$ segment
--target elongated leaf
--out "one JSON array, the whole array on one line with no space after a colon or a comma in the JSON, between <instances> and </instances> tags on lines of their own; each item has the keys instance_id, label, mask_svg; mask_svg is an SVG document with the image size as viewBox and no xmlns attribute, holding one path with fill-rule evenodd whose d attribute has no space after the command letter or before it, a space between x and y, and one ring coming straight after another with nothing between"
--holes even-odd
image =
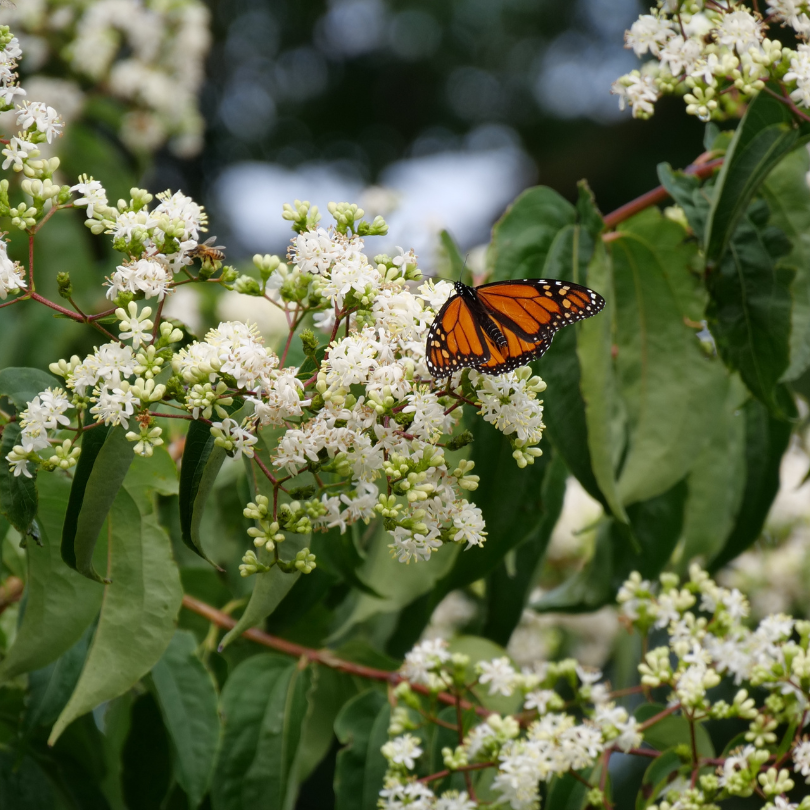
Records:
<instances>
[{"instance_id":1,"label":"elongated leaf","mask_svg":"<svg viewBox=\"0 0 810 810\"><path fill-rule=\"evenodd\" d=\"M380 750L387 740L387 731L390 715L390 708L383 692L370 688L350 701L340 712L335 722L335 732L340 742L345 746L338 754L334 785L336 801L334 810L376 810L378 798L387 764Z\"/></svg>"},{"instance_id":2,"label":"elongated leaf","mask_svg":"<svg viewBox=\"0 0 810 810\"><path fill-rule=\"evenodd\" d=\"M118 426L111 428L102 425L89 430L83 435L81 452L75 473L62 534L62 557L65 562L84 576L99 582L103 581L94 568L93 555L99 533L133 459L133 445L126 439L124 427Z\"/></svg>"},{"instance_id":3,"label":"elongated leaf","mask_svg":"<svg viewBox=\"0 0 810 810\"><path fill-rule=\"evenodd\" d=\"M240 636L246 630L260 623L270 615L290 591L300 576L300 572L285 573L277 566L273 566L270 571L254 575L254 587L247 606L234 627L223 638L219 646L220 652ZM285 555L294 556L304 543L303 538L295 537L284 542Z\"/></svg>"},{"instance_id":4,"label":"elongated leaf","mask_svg":"<svg viewBox=\"0 0 810 810\"><path fill-rule=\"evenodd\" d=\"M667 492L650 500L633 504L627 508L629 526L612 519L605 521L599 528L593 557L582 570L534 603L532 607L539 612L582 612L593 611L611 602L622 583L633 570L637 570L646 578L655 578L663 570L674 550L681 535L687 490L685 481L681 481Z\"/></svg>"},{"instance_id":5,"label":"elongated leaf","mask_svg":"<svg viewBox=\"0 0 810 810\"><path fill-rule=\"evenodd\" d=\"M56 807L56 794L46 774L32 757L26 756L17 762L14 755L5 751L0 751L0 807L16 810L49 810Z\"/></svg>"},{"instance_id":6,"label":"elongated leaf","mask_svg":"<svg viewBox=\"0 0 810 810\"><path fill-rule=\"evenodd\" d=\"M217 691L211 675L196 655L196 640L191 632L178 630L163 655L151 672L157 698L175 754L177 780L187 795L192 808L198 807L209 788L220 735Z\"/></svg>"},{"instance_id":7,"label":"elongated leaf","mask_svg":"<svg viewBox=\"0 0 810 810\"><path fill-rule=\"evenodd\" d=\"M810 158L806 149L800 147L782 160L770 174L760 190L770 209L770 224L782 230L790 240L792 248L790 254L779 259L779 264L792 268L795 274L791 287L792 307L790 341L790 362L781 380L795 380L810 364L810 189L805 179L810 165Z\"/></svg>"},{"instance_id":8,"label":"elongated leaf","mask_svg":"<svg viewBox=\"0 0 810 810\"><path fill-rule=\"evenodd\" d=\"M61 471L41 476L39 484L40 494L37 522L41 546L32 542L27 545L28 568L26 606L22 621L14 643L0 666L0 682L27 671L41 669L57 659L77 642L97 614L102 602L103 588L64 565L60 553L59 540L70 490L70 481Z\"/></svg>"},{"instance_id":9,"label":"elongated leaf","mask_svg":"<svg viewBox=\"0 0 810 810\"><path fill-rule=\"evenodd\" d=\"M776 386L789 365L791 301L790 286L793 274L792 268L776 265L755 225L747 216L740 220L723 261L707 279L711 300L707 312L708 321L719 352L728 366L738 371L751 392L775 413L783 413L776 399Z\"/></svg>"},{"instance_id":10,"label":"elongated leaf","mask_svg":"<svg viewBox=\"0 0 810 810\"><path fill-rule=\"evenodd\" d=\"M104 587L104 600L95 636L78 684L70 700L54 726L48 741L52 744L72 721L104 702L124 693L157 663L172 638L182 597L179 573L172 557L169 539L153 515L142 517L135 501L123 485L116 498L107 521L111 583Z\"/></svg>"},{"instance_id":11,"label":"elongated leaf","mask_svg":"<svg viewBox=\"0 0 810 810\"><path fill-rule=\"evenodd\" d=\"M129 733L122 749L121 775L122 793L128 810L148 810L161 807L167 797L172 780L171 751L168 733L164 725L160 710L153 695L147 692L135 698L132 706Z\"/></svg>"},{"instance_id":12,"label":"elongated leaf","mask_svg":"<svg viewBox=\"0 0 810 810\"><path fill-rule=\"evenodd\" d=\"M786 106L763 91L750 104L729 147L717 181L707 224L705 255L710 267L719 262L731 242L732 235L758 187L780 160L808 136L808 124L799 126Z\"/></svg>"},{"instance_id":13,"label":"elongated leaf","mask_svg":"<svg viewBox=\"0 0 810 810\"><path fill-rule=\"evenodd\" d=\"M615 471L624 448L624 413L619 397L613 353L616 306L613 288L613 275L609 256L600 240L596 248L588 273L588 280L606 299L605 310L597 316L578 325L577 352L580 369L580 389L583 402L588 449L593 475L604 501L616 518L626 523L627 518L618 490ZM572 438L565 434L560 441L563 445Z\"/></svg>"},{"instance_id":14,"label":"elongated leaf","mask_svg":"<svg viewBox=\"0 0 810 810\"><path fill-rule=\"evenodd\" d=\"M59 381L49 373L33 368L9 367L0 371L0 396L6 396L11 400L18 412L24 409L35 396L49 387L55 387L59 385Z\"/></svg>"},{"instance_id":15,"label":"elongated leaf","mask_svg":"<svg viewBox=\"0 0 810 810\"><path fill-rule=\"evenodd\" d=\"M705 237L706 224L711 204L711 196L709 192L713 189L703 189L699 178L678 171L674 171L669 163L660 163L657 168L658 177L666 190L674 200L683 210L688 222L701 244Z\"/></svg>"},{"instance_id":16,"label":"elongated leaf","mask_svg":"<svg viewBox=\"0 0 810 810\"><path fill-rule=\"evenodd\" d=\"M451 234L446 230L440 231L440 240L449 261L453 280L462 280L465 269L465 259L461 254L457 245Z\"/></svg>"},{"instance_id":17,"label":"elongated leaf","mask_svg":"<svg viewBox=\"0 0 810 810\"><path fill-rule=\"evenodd\" d=\"M732 529L742 500L745 481L745 418L741 409L747 394L738 376L729 377L726 399L721 402L707 402L706 407L716 410L715 422L711 425L707 443L697 458L687 481L688 490L683 533L684 542L679 564L680 572L687 572L690 562L698 558L703 565L717 554L724 545Z\"/></svg>"},{"instance_id":18,"label":"elongated leaf","mask_svg":"<svg viewBox=\"0 0 810 810\"><path fill-rule=\"evenodd\" d=\"M488 249L487 260L493 281L514 278L537 278L545 275L542 271L551 247L560 230L576 222L576 209L552 189L541 186L529 189L521 194L508 209L493 229L493 237Z\"/></svg>"},{"instance_id":19,"label":"elongated leaf","mask_svg":"<svg viewBox=\"0 0 810 810\"><path fill-rule=\"evenodd\" d=\"M354 536L357 524L352 529L342 532L337 528L324 532L312 533L310 548L316 556L319 567L323 568L325 572L336 578L341 578L358 590L369 595L381 598L381 594L373 587L360 577L358 570L363 564L365 557L360 553L354 540Z\"/></svg>"},{"instance_id":20,"label":"elongated leaf","mask_svg":"<svg viewBox=\"0 0 810 810\"><path fill-rule=\"evenodd\" d=\"M779 489L779 475L781 460L790 440L791 424L776 419L758 401L750 400L745 406L745 484L740 507L732 530L720 553L711 562L710 570L715 571L750 547L760 535L772 503Z\"/></svg>"},{"instance_id":21,"label":"elongated leaf","mask_svg":"<svg viewBox=\"0 0 810 810\"><path fill-rule=\"evenodd\" d=\"M684 324L681 299L683 281L676 281L679 274L686 275L695 250L682 242L685 233L677 224L664 220L657 211L652 211L629 223L621 238L612 243L616 303L617 365L622 395L628 413L629 445L617 488L624 504L650 499L666 491L687 474L706 439L707 417L704 405L707 400L724 397L725 376L719 364L711 362L701 351L694 330Z\"/></svg>"},{"instance_id":22,"label":"elongated leaf","mask_svg":"<svg viewBox=\"0 0 810 810\"><path fill-rule=\"evenodd\" d=\"M290 775L301 738L301 726L306 710L306 696L311 677L308 669L300 670L294 660L273 654L256 655L240 664L230 675L221 696L221 710L224 717L224 733L213 782L211 797L214 810L278 810L284 807L290 791L295 791L296 785L290 782Z\"/></svg>"},{"instance_id":23,"label":"elongated leaf","mask_svg":"<svg viewBox=\"0 0 810 810\"><path fill-rule=\"evenodd\" d=\"M5 458L19 442L21 429L18 423L9 423L4 427L0 444L0 512L17 530L23 537L27 534L36 515L38 504L35 478L29 478L24 475L15 476Z\"/></svg>"},{"instance_id":24,"label":"elongated leaf","mask_svg":"<svg viewBox=\"0 0 810 810\"><path fill-rule=\"evenodd\" d=\"M541 499L544 509L536 531L515 549L513 565L507 565L503 560L487 579L486 598L486 613L482 635L498 644L506 645L523 612L530 592L534 584L538 566L543 558L554 527L562 510L568 472L560 456L555 453L545 475L542 485Z\"/></svg>"}]
</instances>

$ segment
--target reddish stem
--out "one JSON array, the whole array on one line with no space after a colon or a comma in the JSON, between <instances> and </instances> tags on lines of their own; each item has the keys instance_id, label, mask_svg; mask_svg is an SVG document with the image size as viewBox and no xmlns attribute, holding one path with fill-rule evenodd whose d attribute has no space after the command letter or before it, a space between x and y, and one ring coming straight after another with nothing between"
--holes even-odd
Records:
<instances>
[{"instance_id":1,"label":"reddish stem","mask_svg":"<svg viewBox=\"0 0 810 810\"><path fill-rule=\"evenodd\" d=\"M497 767L498 762L487 762L483 763L476 763L464 766L461 766L453 771L445 770L420 778L418 781L422 783L426 783L447 777L454 772L464 772L466 777L469 771L472 771L484 769L491 767Z\"/></svg>"}]
</instances>

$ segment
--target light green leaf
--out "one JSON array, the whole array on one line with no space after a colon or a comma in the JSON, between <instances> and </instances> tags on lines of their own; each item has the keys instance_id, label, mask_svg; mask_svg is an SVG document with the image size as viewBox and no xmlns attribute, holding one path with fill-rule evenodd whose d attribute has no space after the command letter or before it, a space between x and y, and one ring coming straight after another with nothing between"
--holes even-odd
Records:
<instances>
[{"instance_id":1,"label":"light green leaf","mask_svg":"<svg viewBox=\"0 0 810 810\"><path fill-rule=\"evenodd\" d=\"M190 631L177 630L159 662L152 668L151 675L160 709L175 752L175 770L178 782L187 795L192 808L198 808L209 788L220 735L217 691L211 675L196 655L196 640Z\"/></svg>"},{"instance_id":2,"label":"light green leaf","mask_svg":"<svg viewBox=\"0 0 810 810\"><path fill-rule=\"evenodd\" d=\"M102 425L92 428L83 434L79 461L76 467L62 533L62 558L70 566L85 576L99 582L103 581L93 566L93 555L99 533L133 459L133 445L126 439L124 427L118 426L110 428Z\"/></svg>"},{"instance_id":3,"label":"light green leaf","mask_svg":"<svg viewBox=\"0 0 810 810\"><path fill-rule=\"evenodd\" d=\"M335 722L335 731L339 740L345 747L338 753L334 785L336 801L334 810L376 810L380 791L387 764L379 749L388 741L387 731L390 717L390 707L383 692L372 688L359 695L344 706Z\"/></svg>"},{"instance_id":4,"label":"light green leaf","mask_svg":"<svg viewBox=\"0 0 810 810\"><path fill-rule=\"evenodd\" d=\"M490 661L497 658L508 657L506 650L488 639L475 636L457 636L450 641L449 647L450 653L460 653L468 656L470 660L467 670L467 682L471 683L477 679L478 675L475 669L475 664L481 661ZM484 684L478 684L472 690L481 704L487 709L503 714L511 714L517 712L522 704L522 698L518 693L508 697L498 694L490 695L488 686Z\"/></svg>"},{"instance_id":5,"label":"light green leaf","mask_svg":"<svg viewBox=\"0 0 810 810\"><path fill-rule=\"evenodd\" d=\"M691 735L688 718L682 716L667 716L654 724L644 731L644 741L658 750L665 751L678 745L691 745ZM696 747L699 755L710 758L715 756L714 748L709 735L703 723L695 723L695 733ZM640 706L635 712L635 716L639 723L645 722L667 708L660 704L651 703Z\"/></svg>"},{"instance_id":6,"label":"light green leaf","mask_svg":"<svg viewBox=\"0 0 810 810\"><path fill-rule=\"evenodd\" d=\"M782 376L783 381L796 379L810 364L810 189L805 179L810 165L810 158L806 149L799 147L778 164L761 187L761 194L768 203L770 214L769 224L780 228L790 239L792 247L791 253L779 260L779 264L791 267L796 271L790 290L792 301L789 366Z\"/></svg>"},{"instance_id":7,"label":"light green leaf","mask_svg":"<svg viewBox=\"0 0 810 810\"><path fill-rule=\"evenodd\" d=\"M116 497L107 521L110 583L104 587L104 600L95 636L77 687L51 732L49 743L53 744L65 728L74 720L103 702L119 696L131 687L157 663L172 638L182 598L179 574L171 552L170 540L153 515L142 517L125 484Z\"/></svg>"},{"instance_id":8,"label":"light green leaf","mask_svg":"<svg viewBox=\"0 0 810 810\"><path fill-rule=\"evenodd\" d=\"M21 673L42 668L54 661L74 645L97 614L102 602L103 588L64 565L61 558L59 541L71 482L63 472L57 471L40 477L39 488L40 492L37 522L41 546L30 540L26 550L28 561L28 574L25 612L15 642L0 666L0 682Z\"/></svg>"},{"instance_id":9,"label":"light green leaf","mask_svg":"<svg viewBox=\"0 0 810 810\"><path fill-rule=\"evenodd\" d=\"M230 674L221 696L221 711L224 717L224 733L212 786L211 800L214 810L281 810L289 800L289 793L297 791L297 785L290 778L301 738L302 724L306 711L306 697L311 677L308 669L300 670L296 661L278 655L263 654L254 656L243 662Z\"/></svg>"}]
</instances>

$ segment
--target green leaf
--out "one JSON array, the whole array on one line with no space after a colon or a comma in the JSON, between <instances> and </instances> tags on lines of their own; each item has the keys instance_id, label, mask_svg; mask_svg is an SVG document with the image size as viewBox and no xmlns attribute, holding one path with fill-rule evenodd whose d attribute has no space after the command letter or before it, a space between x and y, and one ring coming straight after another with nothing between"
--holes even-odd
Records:
<instances>
[{"instance_id":1,"label":"green leaf","mask_svg":"<svg viewBox=\"0 0 810 810\"><path fill-rule=\"evenodd\" d=\"M690 562L698 558L703 566L721 550L729 536L742 501L745 478L745 420L742 409L747 393L739 378L735 375L729 378L726 399L708 401L705 406L715 412L714 421L708 433L708 441L698 456L687 480L688 496L685 511L683 535L683 549L679 561L679 569L682 573L688 570Z\"/></svg>"},{"instance_id":2,"label":"green leaf","mask_svg":"<svg viewBox=\"0 0 810 810\"><path fill-rule=\"evenodd\" d=\"M491 281L516 278L528 278L547 277L543 271L549 251L560 230L576 223L576 209L556 192L549 188L540 186L528 189L519 196L493 228L493 234L487 255L487 263L491 271Z\"/></svg>"},{"instance_id":3,"label":"green leaf","mask_svg":"<svg viewBox=\"0 0 810 810\"><path fill-rule=\"evenodd\" d=\"M103 779L99 781L99 786L110 805L111 810L129 810L126 806L123 795L122 774L122 759L124 747L128 738L131 725L133 697L132 692L128 692L110 702L105 708L104 719L103 753L105 772Z\"/></svg>"},{"instance_id":4,"label":"green leaf","mask_svg":"<svg viewBox=\"0 0 810 810\"><path fill-rule=\"evenodd\" d=\"M336 800L334 810L376 810L387 764L379 749L389 740L387 732L390 716L390 708L383 692L372 688L359 695L344 706L335 722L335 732L340 742L345 746L337 755L334 788Z\"/></svg>"},{"instance_id":5,"label":"green leaf","mask_svg":"<svg viewBox=\"0 0 810 810\"><path fill-rule=\"evenodd\" d=\"M51 375L38 369L32 368L9 367L0 371L0 396L7 396L14 405L18 412L26 408L27 404L31 401L41 392L50 387L55 387L59 385L59 381Z\"/></svg>"},{"instance_id":6,"label":"green leaf","mask_svg":"<svg viewBox=\"0 0 810 810\"><path fill-rule=\"evenodd\" d=\"M267 572L254 574L254 587L247 605L237 623L223 638L219 646L219 652L241 636L244 631L257 625L269 616L287 595L301 575L299 571L288 574L275 565ZM292 557L304 546L304 539L296 536L284 542L283 548Z\"/></svg>"},{"instance_id":7,"label":"green leaf","mask_svg":"<svg viewBox=\"0 0 810 810\"><path fill-rule=\"evenodd\" d=\"M486 591L486 612L482 635L501 645L506 645L521 617L534 582L538 566L543 558L554 527L562 510L568 472L560 456L554 453L542 483L541 500L544 509L534 532L514 549L514 565L508 565L503 560L488 577Z\"/></svg>"},{"instance_id":8,"label":"green leaf","mask_svg":"<svg viewBox=\"0 0 810 810\"><path fill-rule=\"evenodd\" d=\"M808 136L808 127L805 123L798 127L793 116L786 106L765 92L760 92L749 105L729 147L718 177L707 224L705 255L710 267L718 262L728 248L737 225L761 183L784 156Z\"/></svg>"},{"instance_id":9,"label":"green leaf","mask_svg":"<svg viewBox=\"0 0 810 810\"><path fill-rule=\"evenodd\" d=\"M98 613L103 595L103 588L64 565L60 553L59 540L70 490L70 481L60 470L40 477L39 486L39 508L37 520L41 545L32 542L27 545L28 570L25 611L14 643L0 666L0 683L21 673L43 668L57 659L77 642Z\"/></svg>"},{"instance_id":10,"label":"green leaf","mask_svg":"<svg viewBox=\"0 0 810 810\"><path fill-rule=\"evenodd\" d=\"M810 160L806 149L800 148L795 150L778 164L761 187L761 194L767 202L771 213L769 224L780 228L791 241L792 249L790 254L781 258L779 264L793 268L795 275L791 285L792 307L790 342L790 364L782 376L782 380L795 380L810 364L810 189L806 181Z\"/></svg>"},{"instance_id":11,"label":"green leaf","mask_svg":"<svg viewBox=\"0 0 810 810\"><path fill-rule=\"evenodd\" d=\"M689 224L700 242L703 243L711 199L707 189L703 187L699 178L680 171L674 171L668 163L660 163L657 168L658 177L666 190L674 200L683 210Z\"/></svg>"},{"instance_id":12,"label":"green leaf","mask_svg":"<svg viewBox=\"0 0 810 810\"><path fill-rule=\"evenodd\" d=\"M588 271L588 282L603 294L606 300L605 310L600 314L577 325L577 356L580 368L579 386L584 407L585 426L591 469L603 502L620 521L627 522L627 517L619 495L615 473L624 445L624 413L619 399L613 351L616 311L612 269L609 255L600 239ZM560 444L582 440L566 434L559 439Z\"/></svg>"},{"instance_id":13,"label":"green leaf","mask_svg":"<svg viewBox=\"0 0 810 810\"><path fill-rule=\"evenodd\" d=\"M115 499L107 521L110 583L104 587L104 599L98 625L88 657L74 693L54 726L49 741L51 745L72 721L104 702L122 694L131 687L157 663L171 640L182 598L182 590L178 571L172 556L170 541L154 515L142 516L134 499L127 490L126 481Z\"/></svg>"},{"instance_id":14,"label":"green leaf","mask_svg":"<svg viewBox=\"0 0 810 810\"><path fill-rule=\"evenodd\" d=\"M630 524L624 524L612 519L604 521L599 527L593 556L582 570L534 603L532 607L539 612L586 612L595 610L613 601L621 584L633 570L637 570L646 578L654 579L666 565L676 546L681 535L687 490L685 481L681 481L666 493L646 501L633 504L626 509Z\"/></svg>"},{"instance_id":15,"label":"green leaf","mask_svg":"<svg viewBox=\"0 0 810 810\"><path fill-rule=\"evenodd\" d=\"M325 572L336 578L341 578L353 587L362 592L378 598L383 598L379 592L359 576L358 571L365 561L365 556L360 553L355 542L355 537L358 526L356 524L342 533L338 527L325 532L319 532L311 534L310 543L311 550L316 556L318 566L323 568Z\"/></svg>"},{"instance_id":16,"label":"green leaf","mask_svg":"<svg viewBox=\"0 0 810 810\"><path fill-rule=\"evenodd\" d=\"M508 657L506 650L488 639L475 636L456 636L449 642L449 652L454 653L460 653L468 656L470 660L466 672L468 684L474 682L477 678L475 664L481 661L490 661L497 658ZM478 684L471 690L478 700L485 708L503 715L516 713L522 704L522 698L518 693L507 697L500 694L490 695L488 685Z\"/></svg>"},{"instance_id":17,"label":"green leaf","mask_svg":"<svg viewBox=\"0 0 810 810\"><path fill-rule=\"evenodd\" d=\"M101 425L85 432L82 439L81 452L74 477L62 534L62 558L69 566L85 576L98 582L104 581L95 570L92 559L99 533L134 457L133 446L126 438L124 428L120 426L111 428Z\"/></svg>"},{"instance_id":18,"label":"green leaf","mask_svg":"<svg viewBox=\"0 0 810 810\"><path fill-rule=\"evenodd\" d=\"M702 352L694 331L683 322L682 292L695 252L694 246L684 243L684 230L652 210L623 225L622 236L611 243L613 257L618 380L627 411L629 439L627 454L619 477L618 492L624 504L647 500L668 490L688 473L706 438L705 401L724 396L725 376L720 365L707 358Z\"/></svg>"},{"instance_id":19,"label":"green leaf","mask_svg":"<svg viewBox=\"0 0 810 810\"><path fill-rule=\"evenodd\" d=\"M238 665L229 676L221 697L221 711L224 717L224 733L212 786L211 800L214 810L280 810L298 787L290 778L301 738L302 724L306 711L306 696L310 683L311 675L308 669L301 670L295 661L279 655L261 654L252 657Z\"/></svg>"},{"instance_id":20,"label":"green leaf","mask_svg":"<svg viewBox=\"0 0 810 810\"><path fill-rule=\"evenodd\" d=\"M661 752L679 745L683 744L691 746L690 723L686 717L669 715L657 722L644 731L644 741ZM713 744L704 724L697 722L695 726L695 739L697 752L701 756L711 758L715 756ZM634 714L639 723L643 723L665 710L666 706L654 703L640 705Z\"/></svg>"},{"instance_id":21,"label":"green leaf","mask_svg":"<svg viewBox=\"0 0 810 810\"><path fill-rule=\"evenodd\" d=\"M449 260L453 280L462 280L464 274L466 261L461 254L455 241L450 233L446 230L440 231L440 240Z\"/></svg>"},{"instance_id":22,"label":"green leaf","mask_svg":"<svg viewBox=\"0 0 810 810\"><path fill-rule=\"evenodd\" d=\"M35 473L33 479L23 475L15 476L5 458L20 441L21 428L18 423L10 423L4 426L0 443L0 512L24 538L28 533L37 511L38 505Z\"/></svg>"},{"instance_id":23,"label":"green leaf","mask_svg":"<svg viewBox=\"0 0 810 810\"><path fill-rule=\"evenodd\" d=\"M214 766L220 734L217 691L211 675L196 655L196 640L190 631L177 630L161 658L151 671L151 677L164 722L173 746L177 781L186 793L192 809L198 807L209 788Z\"/></svg>"},{"instance_id":24,"label":"green leaf","mask_svg":"<svg viewBox=\"0 0 810 810\"><path fill-rule=\"evenodd\" d=\"M745 483L739 511L728 539L720 552L711 562L710 570L716 571L751 546L760 535L768 513L779 489L781 460L790 440L791 424L776 419L757 400L751 400L744 406L745 420Z\"/></svg>"},{"instance_id":25,"label":"green leaf","mask_svg":"<svg viewBox=\"0 0 810 810\"><path fill-rule=\"evenodd\" d=\"M180 470L179 496L180 522L183 542L193 551L207 561L216 566L209 558L203 549L200 534L200 526L206 503L226 455L225 449L215 445L208 425L199 421L191 421L187 435Z\"/></svg>"},{"instance_id":26,"label":"green leaf","mask_svg":"<svg viewBox=\"0 0 810 810\"><path fill-rule=\"evenodd\" d=\"M307 696L307 711L302 726L302 735L293 770L296 783L300 785L308 778L328 753L334 741L334 723L341 709L358 694L358 687L354 679L347 675L327 667L314 665L311 669L313 683ZM288 797L294 797L291 792Z\"/></svg>"},{"instance_id":27,"label":"green leaf","mask_svg":"<svg viewBox=\"0 0 810 810\"><path fill-rule=\"evenodd\" d=\"M707 312L707 319L719 352L727 366L738 371L751 392L777 414L783 413L783 407L777 400L776 385L788 369L790 348L791 302L790 284L794 273L790 267L776 265L760 233L749 217L742 217L733 235L728 252L707 279L711 299Z\"/></svg>"},{"instance_id":28,"label":"green leaf","mask_svg":"<svg viewBox=\"0 0 810 810\"><path fill-rule=\"evenodd\" d=\"M49 779L38 763L30 756L25 756L18 762L14 755L5 751L0 751L0 807L16 810L52 810L57 807L55 794Z\"/></svg>"},{"instance_id":29,"label":"green leaf","mask_svg":"<svg viewBox=\"0 0 810 810\"><path fill-rule=\"evenodd\" d=\"M658 757L654 759L645 772L636 803L636 810L643 810L656 799L668 783L674 778L682 764L680 757L672 749L664 752Z\"/></svg>"}]
</instances>

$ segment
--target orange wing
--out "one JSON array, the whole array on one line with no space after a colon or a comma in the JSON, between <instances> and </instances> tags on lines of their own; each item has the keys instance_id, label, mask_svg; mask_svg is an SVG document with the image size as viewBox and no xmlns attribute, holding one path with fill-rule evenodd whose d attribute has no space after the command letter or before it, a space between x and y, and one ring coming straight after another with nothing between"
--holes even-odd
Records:
<instances>
[{"instance_id":1,"label":"orange wing","mask_svg":"<svg viewBox=\"0 0 810 810\"><path fill-rule=\"evenodd\" d=\"M435 377L449 376L461 367L466 366L476 368L489 359L490 352L485 342L485 337L476 321L474 314L461 296L454 296L447 301L440 311L431 327L427 338L426 349L427 364L430 371Z\"/></svg>"},{"instance_id":2,"label":"orange wing","mask_svg":"<svg viewBox=\"0 0 810 810\"><path fill-rule=\"evenodd\" d=\"M568 281L539 279L535 280L519 280L489 283L475 289L477 298L505 332L514 332L524 340L535 341L551 336L563 326L596 314L604 308L604 299L588 288Z\"/></svg>"}]
</instances>

